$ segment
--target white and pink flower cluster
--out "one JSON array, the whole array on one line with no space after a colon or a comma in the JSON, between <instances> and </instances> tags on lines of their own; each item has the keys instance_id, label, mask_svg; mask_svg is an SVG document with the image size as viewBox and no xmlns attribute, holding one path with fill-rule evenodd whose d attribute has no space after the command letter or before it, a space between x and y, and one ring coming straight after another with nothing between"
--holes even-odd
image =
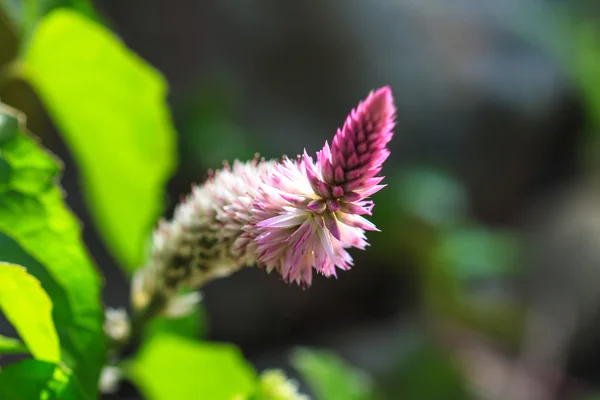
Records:
<instances>
[{"instance_id":1,"label":"white and pink flower cluster","mask_svg":"<svg viewBox=\"0 0 600 400\"><path fill-rule=\"evenodd\" d=\"M172 221L162 222L155 233L153 249L148 265L137 273L133 301L142 305L155 293L174 293L184 286L194 288L217 276L227 275L244 266L257 265L270 272L276 270L286 282L295 282L305 287L311 285L313 270L326 276L336 276L336 268L348 270L353 260L346 250L351 247L362 249L367 245L364 230L377 230L363 215L370 215L374 204L368 198L385 186L380 184L383 178L378 175L390 153L386 146L393 136L395 108L390 87L384 87L372 93L351 112L342 128L334 136L331 146L326 142L321 151L317 152L316 161L305 152L296 159L284 158L278 162L255 159L246 163L237 162L214 173L203 185L194 187L191 194L178 206Z\"/></svg>"}]
</instances>

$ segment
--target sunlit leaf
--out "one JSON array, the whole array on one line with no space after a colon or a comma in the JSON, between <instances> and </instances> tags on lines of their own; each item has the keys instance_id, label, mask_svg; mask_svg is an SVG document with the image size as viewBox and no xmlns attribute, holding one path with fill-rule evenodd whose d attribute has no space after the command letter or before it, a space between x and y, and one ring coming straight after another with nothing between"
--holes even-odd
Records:
<instances>
[{"instance_id":1,"label":"sunlit leaf","mask_svg":"<svg viewBox=\"0 0 600 400\"><path fill-rule=\"evenodd\" d=\"M18 124L4 123L0 125L0 163L6 166L8 172L0 189L0 233L1 257L6 261L19 261L26 267L28 272L37 278L54 303L53 317L63 350L63 360L71 367L91 398L95 398L98 377L105 358L105 340L102 326L103 312L100 303L100 279L81 241L79 223L65 206L62 193L56 182L60 168L58 162L47 153L41 150L34 140L24 133ZM19 119L14 111L0 105L0 120Z\"/></svg>"},{"instance_id":2,"label":"sunlit leaf","mask_svg":"<svg viewBox=\"0 0 600 400\"><path fill-rule=\"evenodd\" d=\"M203 309L197 309L192 312L184 316L174 317L161 316L156 318L149 322L145 328L145 335L149 338L154 335L167 333L191 339L198 339L205 335L205 313Z\"/></svg>"},{"instance_id":3,"label":"sunlit leaf","mask_svg":"<svg viewBox=\"0 0 600 400\"><path fill-rule=\"evenodd\" d=\"M63 367L51 363L34 360L26 360L4 367L0 371L0 398L3 400L82 400L87 398L80 390L76 382L72 380L70 371Z\"/></svg>"},{"instance_id":4,"label":"sunlit leaf","mask_svg":"<svg viewBox=\"0 0 600 400\"><path fill-rule=\"evenodd\" d=\"M372 400L377 398L373 390L373 385L370 377L363 372L346 364L342 359L329 352L304 349L295 352L292 358L292 362L294 366L300 373L318 400L334 400L338 399L351 400Z\"/></svg>"},{"instance_id":5,"label":"sunlit leaf","mask_svg":"<svg viewBox=\"0 0 600 400\"><path fill-rule=\"evenodd\" d=\"M25 59L24 74L41 98L64 137L78 165L86 200L99 230L116 257L130 270L141 265L150 231L162 210L165 185L175 166L174 131L165 99L166 85L161 75L130 51L107 29L69 10L60 10L47 15L35 32Z\"/></svg>"},{"instance_id":6,"label":"sunlit leaf","mask_svg":"<svg viewBox=\"0 0 600 400\"><path fill-rule=\"evenodd\" d=\"M171 309L163 315L155 317L144 326L144 337L146 341L154 335L171 334L190 339L200 339L205 335L207 328L207 315L201 300L201 294L189 290L188 292L182 293L180 297L174 298L170 304ZM173 307L179 300L180 302L178 307ZM193 301L187 302L192 299Z\"/></svg>"},{"instance_id":7,"label":"sunlit leaf","mask_svg":"<svg viewBox=\"0 0 600 400\"><path fill-rule=\"evenodd\" d=\"M257 379L252 369L244 360L240 352L234 346L202 342L197 342L170 335L155 335L143 348L134 362L129 374L148 400L195 399L231 400L239 396L247 396L254 391Z\"/></svg>"},{"instance_id":8,"label":"sunlit leaf","mask_svg":"<svg viewBox=\"0 0 600 400\"><path fill-rule=\"evenodd\" d=\"M261 374L257 390L255 394L248 399L251 400L309 400L309 397L298 391L298 381L288 379L284 372L280 370L266 370Z\"/></svg>"},{"instance_id":9,"label":"sunlit leaf","mask_svg":"<svg viewBox=\"0 0 600 400\"><path fill-rule=\"evenodd\" d=\"M7 263L0 263L0 309L19 334L34 357L39 360L58 363L60 359L60 346L59 341L52 318L52 302L41 286L39 281L27 273L23 267Z\"/></svg>"},{"instance_id":10,"label":"sunlit leaf","mask_svg":"<svg viewBox=\"0 0 600 400\"><path fill-rule=\"evenodd\" d=\"M0 336L0 355L5 354L9 354L28 353L28 349L22 342L17 339L1 335Z\"/></svg>"}]
</instances>

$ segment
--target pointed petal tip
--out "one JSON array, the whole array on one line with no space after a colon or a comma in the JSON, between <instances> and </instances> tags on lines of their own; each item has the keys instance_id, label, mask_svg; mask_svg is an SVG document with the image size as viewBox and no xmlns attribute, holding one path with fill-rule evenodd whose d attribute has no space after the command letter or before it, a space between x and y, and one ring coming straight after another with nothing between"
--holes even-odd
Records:
<instances>
[{"instance_id":1,"label":"pointed petal tip","mask_svg":"<svg viewBox=\"0 0 600 400\"><path fill-rule=\"evenodd\" d=\"M396 108L392 91L391 86L387 85L374 91L370 97L370 103L377 104L377 108L381 110L385 110L388 117L393 119L396 112Z\"/></svg>"},{"instance_id":2,"label":"pointed petal tip","mask_svg":"<svg viewBox=\"0 0 600 400\"><path fill-rule=\"evenodd\" d=\"M373 100L377 99L381 99L386 103L391 105L393 102L393 95L391 87L392 86L386 85L370 92L370 96Z\"/></svg>"},{"instance_id":3,"label":"pointed petal tip","mask_svg":"<svg viewBox=\"0 0 600 400\"><path fill-rule=\"evenodd\" d=\"M303 151L302 157L305 162L310 162L312 165L313 159L308 153L305 147Z\"/></svg>"},{"instance_id":4,"label":"pointed petal tip","mask_svg":"<svg viewBox=\"0 0 600 400\"><path fill-rule=\"evenodd\" d=\"M338 224L337 219L334 213L330 212L331 213L325 213L323 216L325 223L325 225L330 233L331 233L333 237L339 241L341 240L341 233Z\"/></svg>"},{"instance_id":5,"label":"pointed petal tip","mask_svg":"<svg viewBox=\"0 0 600 400\"><path fill-rule=\"evenodd\" d=\"M377 95L381 95L392 96L392 90L390 85L385 85L375 90L374 94Z\"/></svg>"}]
</instances>

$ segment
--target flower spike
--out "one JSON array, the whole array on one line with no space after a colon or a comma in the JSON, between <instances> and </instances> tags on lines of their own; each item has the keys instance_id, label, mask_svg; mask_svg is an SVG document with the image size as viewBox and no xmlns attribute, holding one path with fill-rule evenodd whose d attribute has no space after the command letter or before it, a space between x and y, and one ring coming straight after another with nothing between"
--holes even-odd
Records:
<instances>
[{"instance_id":1,"label":"flower spike","mask_svg":"<svg viewBox=\"0 0 600 400\"><path fill-rule=\"evenodd\" d=\"M321 151L317 152L316 163L305 150L301 159L295 162L285 161L278 166L276 175L266 183L273 189L260 191L257 201L261 203L261 209L277 218L291 214L296 224L282 227L254 222L259 234L273 233L257 244L260 251L258 261L264 264L268 271L275 269L280 273L285 281L301 283L307 286L311 283L312 268L326 276L335 275L335 267L345 270L350 268L351 258L344 249L351 247L365 248L364 230L377 230L375 226L360 215L371 215L373 202L365 199L386 186L379 184L383 178L377 176L381 169L381 165L390 154L386 147L393 135L395 108L390 87L384 87L372 93L350 113L342 129L338 129L331 146L326 142ZM282 193L277 199L286 199L285 194L294 193L297 199L304 196L305 200L283 205L275 201L272 191ZM285 256L290 252L286 247L275 245L271 240L286 235L293 244L293 257ZM294 231L303 229L302 243L294 242Z\"/></svg>"},{"instance_id":2,"label":"flower spike","mask_svg":"<svg viewBox=\"0 0 600 400\"><path fill-rule=\"evenodd\" d=\"M362 216L371 214L374 203L367 198L384 187L379 172L390 153L386 146L393 136L395 109L391 89L386 86L373 92L350 113L342 128L338 129L330 145L327 141L314 159L306 152L294 159L284 157L279 161L266 161L258 156L246 163L235 161L231 166L225 162L222 170L209 173L209 179L202 185L193 187L192 192L177 208L172 221L161 223L155 232L152 253L148 264L137 273L132 295L136 308L142 308L156 295L171 296L185 286L195 288L212 278L230 274L243 266L258 264L269 272L276 270L285 282L295 282L305 287L311 285L313 269L324 276L336 276L336 268L347 271L353 263L346 249L352 247L363 249L367 246L364 230L378 229Z\"/></svg>"}]
</instances>

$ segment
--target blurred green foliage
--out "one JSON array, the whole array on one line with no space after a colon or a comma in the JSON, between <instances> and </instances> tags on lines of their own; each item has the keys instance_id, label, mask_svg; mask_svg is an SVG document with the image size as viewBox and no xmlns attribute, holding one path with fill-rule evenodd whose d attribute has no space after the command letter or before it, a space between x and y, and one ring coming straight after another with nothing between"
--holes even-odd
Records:
<instances>
[{"instance_id":1,"label":"blurred green foliage","mask_svg":"<svg viewBox=\"0 0 600 400\"><path fill-rule=\"evenodd\" d=\"M474 399L468 388L466 380L458 366L453 361L453 356L445 349L434 343L422 341L401 358L398 363L389 375L389 379L384 382L387 390L404 400L439 400L443 399L462 400Z\"/></svg>"},{"instance_id":2,"label":"blurred green foliage","mask_svg":"<svg viewBox=\"0 0 600 400\"><path fill-rule=\"evenodd\" d=\"M582 159L595 169L600 158L600 41L600 30L595 21L576 14L569 30L572 36L573 54L567 65L574 81L584 100L583 104L585 108L588 123L587 130L587 137L581 145Z\"/></svg>"},{"instance_id":3,"label":"blurred green foliage","mask_svg":"<svg viewBox=\"0 0 600 400\"><path fill-rule=\"evenodd\" d=\"M27 347L20 341L14 338L9 337L0 335L0 354L12 354L27 353L28 351Z\"/></svg>"},{"instance_id":4,"label":"blurred green foliage","mask_svg":"<svg viewBox=\"0 0 600 400\"><path fill-rule=\"evenodd\" d=\"M244 360L240 352L234 346L194 341L171 335L154 335L144 346L136 358L128 368L129 375L149 400L159 400L203 398L217 400L231 400L238 396L242 399L252 394L256 387L257 378L253 370Z\"/></svg>"},{"instance_id":5,"label":"blurred green foliage","mask_svg":"<svg viewBox=\"0 0 600 400\"><path fill-rule=\"evenodd\" d=\"M0 375L0 397L4 400L23 400L27 399L36 400L78 400L90 398L82 391L80 386L72 378L70 371L64 367L55 364L37 360L24 360L24 361L4 367Z\"/></svg>"},{"instance_id":6,"label":"blurred green foliage","mask_svg":"<svg viewBox=\"0 0 600 400\"><path fill-rule=\"evenodd\" d=\"M299 372L310 387L317 399L324 400L374 400L379 398L375 390L374 383L370 377L362 371L350 366L340 358L330 352L305 349L299 349L293 354L292 363Z\"/></svg>"},{"instance_id":7,"label":"blurred green foliage","mask_svg":"<svg viewBox=\"0 0 600 400\"><path fill-rule=\"evenodd\" d=\"M596 127L600 127L600 90L598 87L600 83L600 31L595 23L591 21L580 21L575 25L573 42L575 45L574 51L577 56L573 61L572 66L573 75L579 85L586 99L585 104L592 122Z\"/></svg>"},{"instance_id":8,"label":"blurred green foliage","mask_svg":"<svg viewBox=\"0 0 600 400\"><path fill-rule=\"evenodd\" d=\"M249 397L249 400L298 400L295 392L297 392L296 382L289 381L282 370L268 370L261 374L257 389L253 396ZM302 397L302 400L306 400L306 397Z\"/></svg>"},{"instance_id":9,"label":"blurred green foliage","mask_svg":"<svg viewBox=\"0 0 600 400\"><path fill-rule=\"evenodd\" d=\"M379 252L379 256L393 261L399 252L406 254L416 269L422 287L421 291L426 312L444 318L452 318L504 342L516 345L522 332L523 314L522 305L511 290L521 277L522 253L520 237L512 231L489 228L473 220L469 214L468 197L461 182L451 176L444 169L419 165L407 168L388 179L390 188L377 199L377 212L373 217L380 230L390 233L380 237L373 235L373 251Z\"/></svg>"},{"instance_id":10,"label":"blurred green foliage","mask_svg":"<svg viewBox=\"0 0 600 400\"><path fill-rule=\"evenodd\" d=\"M205 314L205 310L201 307L197 307L187 315L175 317L159 316L150 321L145 328L145 340L149 340L155 335L172 334L183 338L194 339L201 339L206 335L207 327L207 318Z\"/></svg>"},{"instance_id":11,"label":"blurred green foliage","mask_svg":"<svg viewBox=\"0 0 600 400\"><path fill-rule=\"evenodd\" d=\"M416 218L437 229L451 228L461 223L468 218L468 207L467 196L461 183L451 177L441 168L435 168L431 166L415 166L408 169L391 178L389 191L393 197L394 208L407 217Z\"/></svg>"},{"instance_id":12,"label":"blurred green foliage","mask_svg":"<svg viewBox=\"0 0 600 400\"><path fill-rule=\"evenodd\" d=\"M37 278L54 303L53 317L64 352L63 360L74 372L92 399L96 394L96 383L105 358L102 308L100 304L100 279L81 241L79 224L64 204L62 192L55 182L58 178L59 164L52 156L39 149L36 143L24 133L19 124L13 122L19 120L18 114L0 104L0 114L3 120L15 120L0 125L0 157L10 168L10 173L0 191L0 232L4 234L3 242L11 244L13 256L36 261L24 263L29 273ZM26 252L29 256L20 255L16 245Z\"/></svg>"},{"instance_id":13,"label":"blurred green foliage","mask_svg":"<svg viewBox=\"0 0 600 400\"><path fill-rule=\"evenodd\" d=\"M175 119L180 130L181 154L182 163L187 162L187 168L180 172L193 174L190 179L198 181L204 175L209 168L221 168L224 160L250 160L259 149L264 149L264 144L255 138L251 138L235 121L239 106L240 98L235 80L223 70L205 72L201 81L194 87L193 94L179 105L179 112ZM198 166L202 166L202 171L197 171ZM187 173L186 169L192 170Z\"/></svg>"},{"instance_id":14,"label":"blurred green foliage","mask_svg":"<svg viewBox=\"0 0 600 400\"><path fill-rule=\"evenodd\" d=\"M105 28L70 11L62 10L49 14L36 29L22 66L24 75L37 91L60 129L78 164L86 200L101 234L120 262L129 272L142 264L150 232L163 209L164 188L176 164L175 136L166 102L166 85L161 75L132 53Z\"/></svg>"},{"instance_id":15,"label":"blurred green foliage","mask_svg":"<svg viewBox=\"0 0 600 400\"><path fill-rule=\"evenodd\" d=\"M434 262L451 267L461 282L467 285L471 280L495 278L514 275L518 271L519 261L519 243L514 234L507 232L490 231L481 227L450 230L447 234L442 236L435 249Z\"/></svg>"}]
</instances>

